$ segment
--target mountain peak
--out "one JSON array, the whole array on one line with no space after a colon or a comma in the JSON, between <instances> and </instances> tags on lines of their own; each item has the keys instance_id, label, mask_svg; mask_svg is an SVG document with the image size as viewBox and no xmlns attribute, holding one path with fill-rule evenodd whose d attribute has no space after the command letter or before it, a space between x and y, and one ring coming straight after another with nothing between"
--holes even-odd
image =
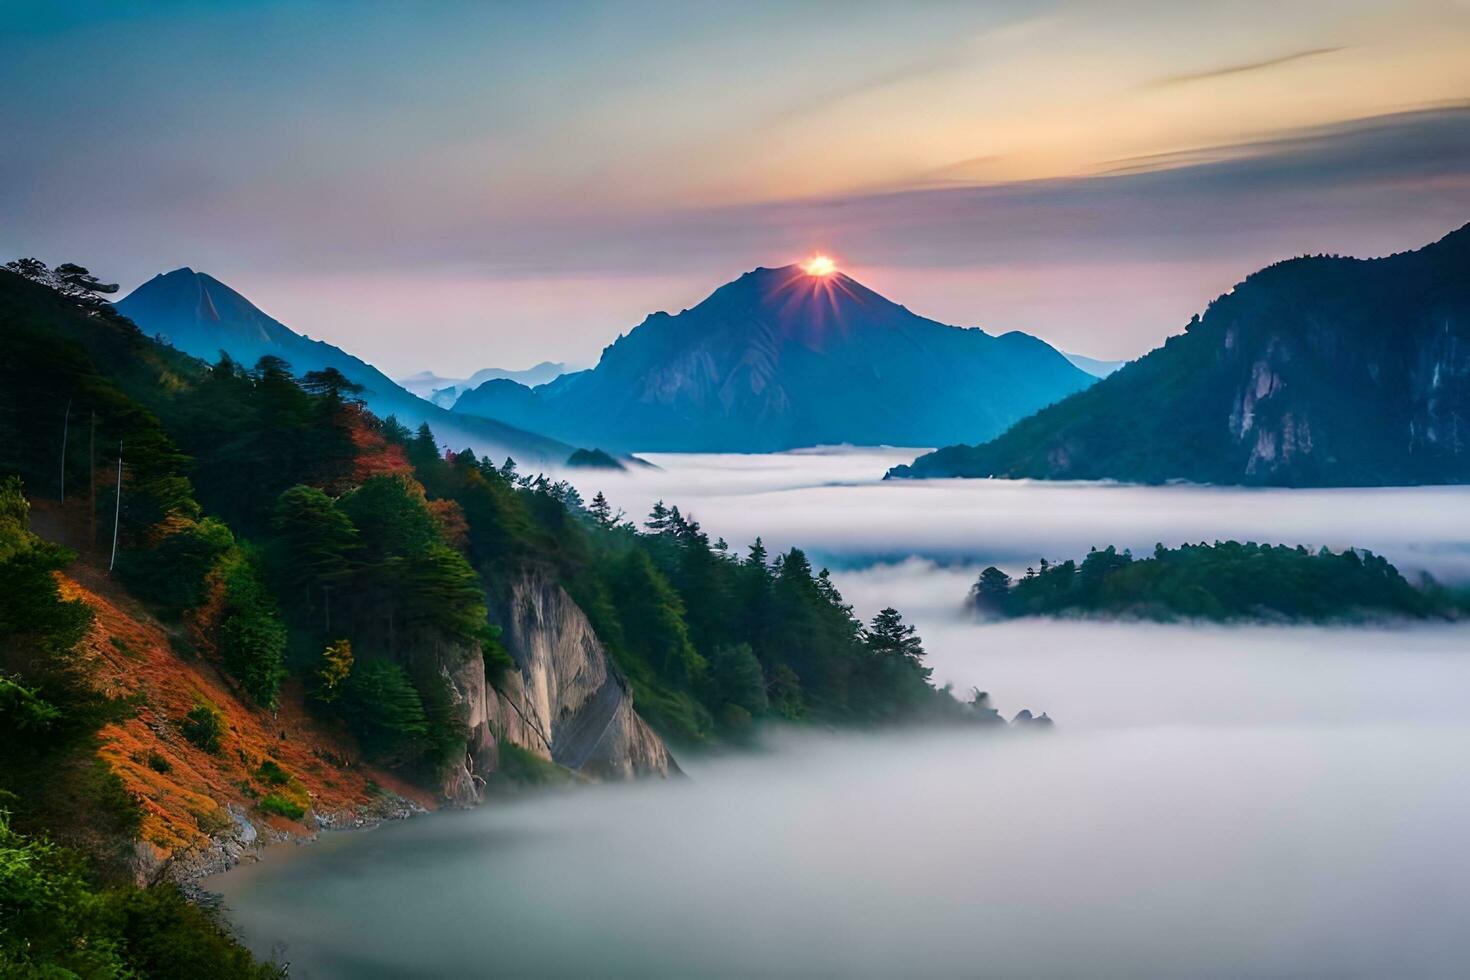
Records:
<instances>
[{"instance_id":1,"label":"mountain peak","mask_svg":"<svg viewBox=\"0 0 1470 980\"><path fill-rule=\"evenodd\" d=\"M684 323L730 326L762 324L789 338L806 338L825 342L834 331L844 335L860 334L873 329L889 329L919 321L938 326L934 321L924 320L837 269L814 274L803 263L774 267L758 267L719 288L702 302L679 315L688 318Z\"/></svg>"},{"instance_id":2,"label":"mountain peak","mask_svg":"<svg viewBox=\"0 0 1470 980\"><path fill-rule=\"evenodd\" d=\"M533 392L502 384L485 384L459 397L454 411L492 417L586 444L637 450L750 452L835 443L933 445L956 433L996 433L1033 410L1087 385L1093 380L1040 340L1023 343L945 325L912 313L835 268L813 261L753 269L722 285L695 306L675 314L653 314L606 348L595 369L563 377Z\"/></svg>"},{"instance_id":3,"label":"mountain peak","mask_svg":"<svg viewBox=\"0 0 1470 980\"><path fill-rule=\"evenodd\" d=\"M252 359L266 353L276 353L297 338L288 328L271 318L238 292L213 277L186 266L153 277L117 303L118 310L135 321L166 337L179 349L212 360L220 350L233 350L231 337L248 347Z\"/></svg>"},{"instance_id":4,"label":"mountain peak","mask_svg":"<svg viewBox=\"0 0 1470 980\"><path fill-rule=\"evenodd\" d=\"M737 281L749 279L786 281L791 280L806 280L814 284L837 281L857 282L834 266L823 272L813 272L808 267L808 263L792 263L776 267L759 266L752 270L741 275Z\"/></svg>"},{"instance_id":5,"label":"mountain peak","mask_svg":"<svg viewBox=\"0 0 1470 980\"><path fill-rule=\"evenodd\" d=\"M148 280L116 304L117 310L134 321L148 335L162 337L177 349L213 363L224 352L239 364L254 365L263 355L284 359L296 375L332 367L360 385L369 408L380 416L392 414L410 427L427 421L445 445L465 446L499 457L507 455L529 462L560 462L572 451L570 446L490 420L450 415L443 407L417 397L362 360L330 344L297 333L259 309L238 291L209 275L184 266Z\"/></svg>"}]
</instances>

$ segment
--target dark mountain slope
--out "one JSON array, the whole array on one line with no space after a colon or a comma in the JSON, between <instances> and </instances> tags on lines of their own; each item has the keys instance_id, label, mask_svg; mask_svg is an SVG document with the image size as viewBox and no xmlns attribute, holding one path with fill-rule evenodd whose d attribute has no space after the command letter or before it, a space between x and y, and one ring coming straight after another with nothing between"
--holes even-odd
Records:
<instances>
[{"instance_id":1,"label":"dark mountain slope","mask_svg":"<svg viewBox=\"0 0 1470 980\"><path fill-rule=\"evenodd\" d=\"M708 451L766 451L833 443L932 445L997 433L1024 415L1086 386L1093 380L1040 340L1017 332L995 337L976 329L959 329L920 317L839 273L821 277L790 267L755 270L718 289L698 306L674 316L657 312L606 349L595 369L562 376L533 390L500 379L465 394L454 407L457 414L477 413L552 434L565 440L629 450Z\"/></svg>"},{"instance_id":2,"label":"dark mountain slope","mask_svg":"<svg viewBox=\"0 0 1470 980\"><path fill-rule=\"evenodd\" d=\"M1304 486L1458 483L1470 481L1470 225L1427 247L1383 258L1305 257L1276 264L1251 276L1216 301L1180 335L1086 391L1031 416L989 444L942 448L890 473L902 477L949 476L1119 480L1150 483L1180 480L1211 483Z\"/></svg>"},{"instance_id":3,"label":"dark mountain slope","mask_svg":"<svg viewBox=\"0 0 1470 980\"><path fill-rule=\"evenodd\" d=\"M177 349L213 363L221 351L249 367L266 354L284 359L298 375L332 366L363 388L367 407L380 416L394 415L410 428L427 421L441 443L497 456L508 455L529 463L558 463L566 459L572 447L489 418L458 416L407 391L372 366L330 344L302 336L262 312L239 293L210 276L185 268L154 277L116 304L118 310L137 324L146 334L163 336Z\"/></svg>"}]
</instances>

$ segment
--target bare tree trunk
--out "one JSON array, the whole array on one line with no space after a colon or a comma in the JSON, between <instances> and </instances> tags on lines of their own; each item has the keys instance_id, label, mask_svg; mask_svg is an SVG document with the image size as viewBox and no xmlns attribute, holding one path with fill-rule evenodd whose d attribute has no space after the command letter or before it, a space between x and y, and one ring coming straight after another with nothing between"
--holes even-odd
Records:
<instances>
[{"instance_id":1,"label":"bare tree trunk","mask_svg":"<svg viewBox=\"0 0 1470 980\"><path fill-rule=\"evenodd\" d=\"M69 431L69 416L72 402L69 398L66 407L64 417L63 437L61 447L60 484L60 491L59 496L60 502L65 503L65 497L66 456Z\"/></svg>"},{"instance_id":2,"label":"bare tree trunk","mask_svg":"<svg viewBox=\"0 0 1470 980\"><path fill-rule=\"evenodd\" d=\"M88 541L89 549L97 545L96 495L96 462L95 458L96 440L96 416L94 410L91 415L89 450L89 526L90 532Z\"/></svg>"},{"instance_id":3,"label":"bare tree trunk","mask_svg":"<svg viewBox=\"0 0 1470 980\"><path fill-rule=\"evenodd\" d=\"M119 442L114 528L111 555L109 566L109 574L113 571L116 556L120 518L121 491L123 470L122 441Z\"/></svg>"}]
</instances>

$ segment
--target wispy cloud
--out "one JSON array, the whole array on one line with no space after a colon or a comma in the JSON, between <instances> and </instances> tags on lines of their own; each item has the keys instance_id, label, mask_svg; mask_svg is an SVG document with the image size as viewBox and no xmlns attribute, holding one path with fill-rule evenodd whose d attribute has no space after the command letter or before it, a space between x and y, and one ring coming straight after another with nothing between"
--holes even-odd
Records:
<instances>
[{"instance_id":1,"label":"wispy cloud","mask_svg":"<svg viewBox=\"0 0 1470 980\"><path fill-rule=\"evenodd\" d=\"M654 257L666 268L700 265L721 254L731 263L764 262L815 242L838 245L840 254L865 264L906 267L1018 266L1040 262L1105 261L1171 262L1268 250L1269 259L1320 249L1368 254L1422 244L1470 220L1470 102L1306 129L1282 137L1127 161L1106 173L1048 180L932 186L873 194L845 195L665 213L603 226L583 223L570 253L533 233L516 240L514 257L495 243L467 239L442 244L477 250L494 264L549 258L592 263L604 272L633 271Z\"/></svg>"},{"instance_id":2,"label":"wispy cloud","mask_svg":"<svg viewBox=\"0 0 1470 980\"><path fill-rule=\"evenodd\" d=\"M1146 83L1145 88L1159 88L1257 72L1287 64L1343 51L1348 46L1330 46L1301 50L1252 62L1242 63L1195 72L1173 75Z\"/></svg>"}]
</instances>

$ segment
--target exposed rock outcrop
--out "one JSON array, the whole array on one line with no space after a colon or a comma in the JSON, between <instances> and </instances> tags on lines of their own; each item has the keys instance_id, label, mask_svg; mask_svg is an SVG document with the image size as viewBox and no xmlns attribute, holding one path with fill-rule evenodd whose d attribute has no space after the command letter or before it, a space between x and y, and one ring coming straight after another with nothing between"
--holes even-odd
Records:
<instances>
[{"instance_id":1,"label":"exposed rock outcrop","mask_svg":"<svg viewBox=\"0 0 1470 980\"><path fill-rule=\"evenodd\" d=\"M559 584L543 574L527 573L513 584L503 612L503 641L519 668L496 688L486 682L482 658L472 656L449 676L466 708L471 732L464 764L447 775L444 787L445 797L462 804L475 802L485 777L499 766L499 744L502 740L573 771L597 779L622 779L679 772L666 746L635 711L627 682L615 668L583 612Z\"/></svg>"}]
</instances>

